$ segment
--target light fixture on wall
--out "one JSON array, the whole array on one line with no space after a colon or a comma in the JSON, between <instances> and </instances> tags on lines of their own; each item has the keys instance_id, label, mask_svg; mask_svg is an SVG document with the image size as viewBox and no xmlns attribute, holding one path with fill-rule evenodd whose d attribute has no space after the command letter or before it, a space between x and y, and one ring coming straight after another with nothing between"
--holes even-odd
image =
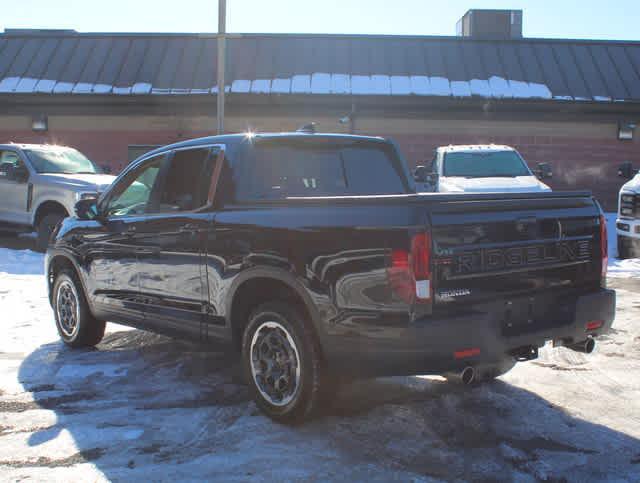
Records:
<instances>
[{"instance_id":1,"label":"light fixture on wall","mask_svg":"<svg viewBox=\"0 0 640 483\"><path fill-rule=\"evenodd\" d=\"M631 122L620 122L618 128L618 140L633 140L634 133L635 127L636 129L636 124Z\"/></svg>"},{"instance_id":2,"label":"light fixture on wall","mask_svg":"<svg viewBox=\"0 0 640 483\"><path fill-rule=\"evenodd\" d=\"M48 129L48 119L46 115L40 115L38 116L34 116L32 119L32 130L36 132L46 132Z\"/></svg>"}]
</instances>

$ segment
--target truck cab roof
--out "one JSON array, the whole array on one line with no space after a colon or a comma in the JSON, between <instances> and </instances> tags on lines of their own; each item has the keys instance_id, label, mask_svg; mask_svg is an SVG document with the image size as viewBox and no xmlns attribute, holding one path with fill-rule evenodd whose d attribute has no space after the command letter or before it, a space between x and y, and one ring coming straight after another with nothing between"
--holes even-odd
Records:
<instances>
[{"instance_id":1,"label":"truck cab roof","mask_svg":"<svg viewBox=\"0 0 640 483\"><path fill-rule=\"evenodd\" d=\"M340 141L363 141L379 143L388 143L392 141L381 137L355 135L338 133L313 133L297 131L298 132L260 133L249 132L209 136L186 140L157 148L144 154L141 158L148 158L172 150L216 144L223 144L229 146L236 146L246 142L260 140L280 140L284 141L291 140L310 139Z\"/></svg>"}]
</instances>

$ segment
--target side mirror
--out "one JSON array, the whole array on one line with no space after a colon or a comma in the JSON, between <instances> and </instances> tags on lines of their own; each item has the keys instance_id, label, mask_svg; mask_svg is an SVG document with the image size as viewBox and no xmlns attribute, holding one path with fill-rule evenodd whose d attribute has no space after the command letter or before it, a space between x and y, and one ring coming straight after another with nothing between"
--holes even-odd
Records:
<instances>
[{"instance_id":1,"label":"side mirror","mask_svg":"<svg viewBox=\"0 0 640 483\"><path fill-rule=\"evenodd\" d=\"M431 182L431 172L425 166L419 165L414 170L413 175L415 182L422 183L427 183Z\"/></svg>"},{"instance_id":2,"label":"side mirror","mask_svg":"<svg viewBox=\"0 0 640 483\"><path fill-rule=\"evenodd\" d=\"M540 179L548 179L553 177L552 169L550 165L550 164L544 162L542 163L538 163L538 167L535 171L536 176Z\"/></svg>"},{"instance_id":3,"label":"side mirror","mask_svg":"<svg viewBox=\"0 0 640 483\"><path fill-rule=\"evenodd\" d=\"M618 176L623 178L626 179L630 179L634 177L636 173L630 161L625 161L618 169Z\"/></svg>"},{"instance_id":4,"label":"side mirror","mask_svg":"<svg viewBox=\"0 0 640 483\"><path fill-rule=\"evenodd\" d=\"M75 209L76 217L81 220L91 220L99 218L99 213L97 205L97 199L93 198L79 200L75 205Z\"/></svg>"}]
</instances>

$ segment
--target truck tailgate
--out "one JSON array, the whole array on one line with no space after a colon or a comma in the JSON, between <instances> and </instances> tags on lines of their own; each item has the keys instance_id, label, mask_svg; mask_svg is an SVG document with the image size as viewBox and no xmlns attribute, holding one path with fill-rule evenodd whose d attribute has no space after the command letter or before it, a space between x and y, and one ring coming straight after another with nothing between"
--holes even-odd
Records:
<instances>
[{"instance_id":1,"label":"truck tailgate","mask_svg":"<svg viewBox=\"0 0 640 483\"><path fill-rule=\"evenodd\" d=\"M555 194L534 194L518 197L497 195L438 201L429 205L429 221L432 226L434 306L455 302L457 307L499 297L505 297L549 291L566 294L577 288L599 287L601 275L600 228L600 209L588 193L561 193Z\"/></svg>"}]
</instances>

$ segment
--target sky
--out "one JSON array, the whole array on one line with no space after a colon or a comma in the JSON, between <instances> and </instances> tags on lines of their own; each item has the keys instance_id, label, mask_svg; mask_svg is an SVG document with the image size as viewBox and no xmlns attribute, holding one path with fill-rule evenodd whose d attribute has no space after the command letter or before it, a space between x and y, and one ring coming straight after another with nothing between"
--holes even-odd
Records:
<instances>
[{"instance_id":1,"label":"sky","mask_svg":"<svg viewBox=\"0 0 640 483\"><path fill-rule=\"evenodd\" d=\"M640 0L466 0L227 0L227 31L232 32L389 34L396 35L455 35L455 23L469 8L499 8L524 10L524 33L525 37L640 40ZM0 5L6 4L0 17L0 28L41 28L74 29L81 32L214 32L217 28L217 0L181 0L169 2L161 0L110 0L104 3L87 0L0 0Z\"/></svg>"}]
</instances>

